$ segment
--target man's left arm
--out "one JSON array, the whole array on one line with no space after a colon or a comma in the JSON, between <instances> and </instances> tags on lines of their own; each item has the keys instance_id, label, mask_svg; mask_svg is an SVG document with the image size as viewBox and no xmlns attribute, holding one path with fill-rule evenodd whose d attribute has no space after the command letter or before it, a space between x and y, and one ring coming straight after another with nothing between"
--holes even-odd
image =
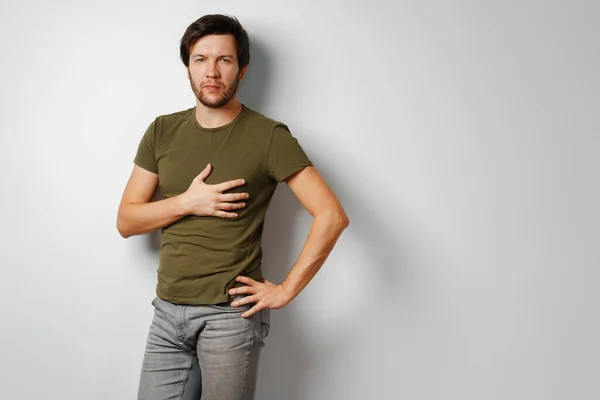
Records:
<instances>
[{"instance_id":1,"label":"man's left arm","mask_svg":"<svg viewBox=\"0 0 600 400\"><path fill-rule=\"evenodd\" d=\"M242 314L243 317L249 317L264 308L282 308L294 299L309 283L324 263L344 229L349 225L349 220L343 208L333 192L325 181L313 166L308 166L285 180L287 184L305 208L314 218L303 248L297 261L282 284L277 285L265 279L264 284L243 276L237 276L236 281L246 284L246 286L230 289L229 294L233 295L248 294L244 299L230 303L234 307L250 303L256 303L251 309Z\"/></svg>"}]
</instances>

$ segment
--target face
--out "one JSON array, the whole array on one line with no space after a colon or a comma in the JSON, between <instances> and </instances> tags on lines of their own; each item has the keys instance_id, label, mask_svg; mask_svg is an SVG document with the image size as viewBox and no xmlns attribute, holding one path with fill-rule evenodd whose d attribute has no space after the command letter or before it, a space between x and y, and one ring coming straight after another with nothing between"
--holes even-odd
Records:
<instances>
[{"instance_id":1,"label":"face","mask_svg":"<svg viewBox=\"0 0 600 400\"><path fill-rule=\"evenodd\" d=\"M227 104L236 94L239 82L243 78L246 68L239 70L235 38L231 35L207 35L197 41L190 50L189 66L187 70L192 89L200 103L207 107L218 108Z\"/></svg>"}]
</instances>

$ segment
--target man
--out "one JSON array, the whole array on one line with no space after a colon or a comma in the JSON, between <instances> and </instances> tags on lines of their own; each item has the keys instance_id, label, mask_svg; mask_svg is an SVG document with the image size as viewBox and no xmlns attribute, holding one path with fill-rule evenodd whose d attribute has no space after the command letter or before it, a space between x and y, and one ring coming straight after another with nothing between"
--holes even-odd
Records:
<instances>
[{"instance_id":1,"label":"man","mask_svg":"<svg viewBox=\"0 0 600 400\"><path fill-rule=\"evenodd\" d=\"M341 205L299 144L284 124L266 117L240 103L237 94L238 84L244 77L250 59L248 35L236 18L220 15L207 15L190 24L181 39L180 51L196 100L195 108L157 117L149 126L141 140L134 160L135 164L123 194L118 213L117 228L124 238L161 229L161 240L156 297L152 302L155 312L146 345L137 399L245 400L254 398L259 354L269 330L269 309L280 309L292 301L317 273L349 221ZM263 278L261 267L261 238L265 214L277 184L285 181L314 219L309 234L299 258L283 282L277 285ZM157 189L161 191L163 200L151 201Z\"/></svg>"}]
</instances>

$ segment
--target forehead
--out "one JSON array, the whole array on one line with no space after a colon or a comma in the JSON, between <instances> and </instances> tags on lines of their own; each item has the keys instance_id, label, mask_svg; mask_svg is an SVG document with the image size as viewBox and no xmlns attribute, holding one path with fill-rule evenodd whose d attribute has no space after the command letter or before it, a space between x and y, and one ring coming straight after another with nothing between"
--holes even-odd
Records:
<instances>
[{"instance_id":1,"label":"forehead","mask_svg":"<svg viewBox=\"0 0 600 400\"><path fill-rule=\"evenodd\" d=\"M196 54L209 55L218 55L227 54L236 56L237 52L236 43L234 36L230 34L225 34L223 35L206 35L195 42L190 49L190 55L192 56Z\"/></svg>"}]
</instances>

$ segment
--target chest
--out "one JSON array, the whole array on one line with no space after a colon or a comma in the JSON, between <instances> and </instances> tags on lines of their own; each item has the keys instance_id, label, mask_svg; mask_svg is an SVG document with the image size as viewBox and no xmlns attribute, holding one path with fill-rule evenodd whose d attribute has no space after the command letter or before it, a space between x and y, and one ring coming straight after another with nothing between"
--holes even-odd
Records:
<instances>
[{"instance_id":1,"label":"chest","mask_svg":"<svg viewBox=\"0 0 600 400\"><path fill-rule=\"evenodd\" d=\"M212 167L212 171L204 182L208 184L215 184L241 178L247 180L245 185L231 189L228 193L243 192L249 192L251 196L265 186L271 184L270 179L266 174L265 166L266 146L247 135L237 135L233 132L216 132L197 135L175 134L163 141L157 150L157 159L159 179L159 187L163 197L168 198L185 192L194 178L210 163Z\"/></svg>"}]
</instances>

